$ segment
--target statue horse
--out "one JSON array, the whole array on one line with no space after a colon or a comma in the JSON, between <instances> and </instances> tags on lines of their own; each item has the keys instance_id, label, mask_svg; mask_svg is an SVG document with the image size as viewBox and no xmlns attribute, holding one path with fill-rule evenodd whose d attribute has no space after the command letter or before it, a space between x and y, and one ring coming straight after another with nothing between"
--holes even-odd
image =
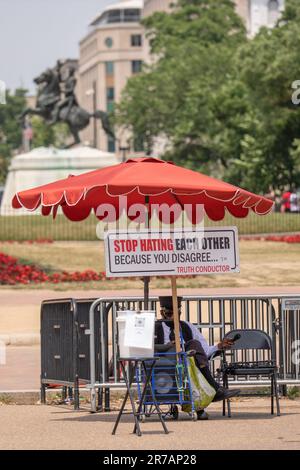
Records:
<instances>
[{"instance_id":1,"label":"statue horse","mask_svg":"<svg viewBox=\"0 0 300 470\"><path fill-rule=\"evenodd\" d=\"M61 96L60 83L59 76L50 69L45 70L41 75L34 79L34 81L39 87L38 91L37 96L36 108L32 108L28 107L22 113L20 117L21 121L24 121L25 116L30 115L36 115L40 116L45 119L46 122L50 122L52 117L52 113L55 106L59 101Z\"/></svg>"}]
</instances>

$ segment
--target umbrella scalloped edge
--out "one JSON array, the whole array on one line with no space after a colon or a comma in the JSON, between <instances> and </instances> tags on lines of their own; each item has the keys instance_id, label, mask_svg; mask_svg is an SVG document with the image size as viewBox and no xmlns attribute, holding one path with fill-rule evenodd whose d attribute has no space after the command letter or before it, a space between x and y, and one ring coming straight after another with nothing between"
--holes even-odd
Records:
<instances>
[{"instance_id":1,"label":"umbrella scalloped edge","mask_svg":"<svg viewBox=\"0 0 300 470\"><path fill-rule=\"evenodd\" d=\"M102 204L110 204L117 210L114 218L119 218L122 212L119 208L119 196L127 197L127 210L135 204L145 204L145 197L150 196L150 206L157 204L166 204L170 207L177 202L183 210L185 204L195 205L202 204L209 218L213 220L223 220L226 208L234 217L246 217L250 209L258 215L265 215L272 210L274 202L262 196L254 194L230 184L188 169L180 167L160 159L147 157L145 158L130 159L123 163L82 174L24 191L16 193L12 201L13 208L24 208L32 212L42 205L42 215L50 215L51 211L55 217L58 207L62 206L63 211L70 220L82 220L88 216L93 208L94 212Z\"/></svg>"},{"instance_id":2,"label":"umbrella scalloped edge","mask_svg":"<svg viewBox=\"0 0 300 470\"><path fill-rule=\"evenodd\" d=\"M229 197L216 197L215 193L203 190L197 193L186 194L169 189L156 193L143 192L137 186L130 191L116 193L112 194L106 186L105 188L106 194L111 198L117 198L121 196L128 196L137 190L140 195L145 196L162 196L168 193L177 196L187 196L195 198L202 196L201 200L205 199L217 202L215 207L223 205L234 217L246 217L250 209L258 215L265 215L272 211L274 202L263 197L253 195L243 190L237 190L234 194ZM23 198L22 193L18 193L13 197L12 205L15 209L20 208L24 208L29 211L33 212L41 206L43 215L50 215L53 208L53 216L55 217L59 206L73 208L80 206L80 203L84 203L90 191L101 186L94 186L90 188L84 188L76 199L68 197L68 192L64 191L51 200L45 198L43 193L37 194L29 199L27 197ZM221 217L210 217L214 220L222 220L225 214ZM205 210L209 217L210 210L208 206ZM85 218L89 216L91 209L84 212L87 214Z\"/></svg>"}]
</instances>

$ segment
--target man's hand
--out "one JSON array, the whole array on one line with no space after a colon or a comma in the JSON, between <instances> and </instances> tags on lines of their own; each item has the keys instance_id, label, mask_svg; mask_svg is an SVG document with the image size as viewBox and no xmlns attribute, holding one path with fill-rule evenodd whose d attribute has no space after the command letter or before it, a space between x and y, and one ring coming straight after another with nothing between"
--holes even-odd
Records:
<instances>
[{"instance_id":1,"label":"man's hand","mask_svg":"<svg viewBox=\"0 0 300 470\"><path fill-rule=\"evenodd\" d=\"M233 341L227 338L225 339L223 339L219 344L218 342L217 346L219 350L223 350L230 349L231 347L234 343Z\"/></svg>"}]
</instances>

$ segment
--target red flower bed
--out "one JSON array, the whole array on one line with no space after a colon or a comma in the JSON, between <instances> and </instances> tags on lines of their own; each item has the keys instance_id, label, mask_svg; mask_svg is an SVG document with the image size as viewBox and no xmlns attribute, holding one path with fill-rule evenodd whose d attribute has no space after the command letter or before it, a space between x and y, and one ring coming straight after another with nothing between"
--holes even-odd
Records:
<instances>
[{"instance_id":1,"label":"red flower bed","mask_svg":"<svg viewBox=\"0 0 300 470\"><path fill-rule=\"evenodd\" d=\"M300 234L295 234L297 235L291 235L273 236L271 235L266 237L265 240L270 241L280 242L293 243L300 243Z\"/></svg>"},{"instance_id":2,"label":"red flower bed","mask_svg":"<svg viewBox=\"0 0 300 470\"><path fill-rule=\"evenodd\" d=\"M293 234L291 235L277 235L257 236L241 236L240 239L242 240L269 241L277 242L296 243L300 243L300 234Z\"/></svg>"},{"instance_id":3,"label":"red flower bed","mask_svg":"<svg viewBox=\"0 0 300 470\"><path fill-rule=\"evenodd\" d=\"M57 273L48 273L38 266L33 264L24 264L18 261L17 258L10 256L0 252L0 285L9 285L39 283L55 283L55 284L63 282L85 282L107 280L113 280L116 278L108 278L105 276L105 272L98 272L91 270L69 272L65 271ZM294 234L290 235L246 236L239 237L242 240L257 240L292 243L300 243L300 234ZM47 239L41 239L37 240L31 240L20 242L29 244L36 243L51 243L54 241ZM191 278L196 277L193 275L186 275L181 278ZM139 277L132 277L131 280L140 279ZM9 243L16 243L13 241L9 241Z\"/></svg>"},{"instance_id":4,"label":"red flower bed","mask_svg":"<svg viewBox=\"0 0 300 470\"><path fill-rule=\"evenodd\" d=\"M18 261L17 258L12 257L0 252L0 285L10 285L38 283L53 283L57 284L63 282L85 282L107 280L114 280L117 278L107 278L104 272L97 272L90 270L71 272L64 271L62 272L49 274L37 265L31 264L23 264ZM194 275L186 275L181 278L194 278ZM139 277L132 277L131 280L137 280L142 279ZM159 278L163 278L163 276L158 276Z\"/></svg>"},{"instance_id":5,"label":"red flower bed","mask_svg":"<svg viewBox=\"0 0 300 470\"><path fill-rule=\"evenodd\" d=\"M48 277L46 273L38 267L34 265L29 265L18 263L17 259L13 257L0 253L0 284L8 285L23 284L27 284L32 282L37 283L48 281Z\"/></svg>"},{"instance_id":6,"label":"red flower bed","mask_svg":"<svg viewBox=\"0 0 300 470\"><path fill-rule=\"evenodd\" d=\"M22 241L16 240L4 240L5 243L13 244L17 243L20 244L49 244L53 243L53 241L52 239L44 238L39 238L41 239L27 240L20 240Z\"/></svg>"},{"instance_id":7,"label":"red flower bed","mask_svg":"<svg viewBox=\"0 0 300 470\"><path fill-rule=\"evenodd\" d=\"M65 272L49 274L39 267L33 264L22 264L15 258L2 253L0 253L0 284L5 285L28 284L33 283L52 282L50 283L71 282L81 282L98 281L105 278L105 273L102 272L98 273L92 270L86 270L82 272Z\"/></svg>"}]
</instances>

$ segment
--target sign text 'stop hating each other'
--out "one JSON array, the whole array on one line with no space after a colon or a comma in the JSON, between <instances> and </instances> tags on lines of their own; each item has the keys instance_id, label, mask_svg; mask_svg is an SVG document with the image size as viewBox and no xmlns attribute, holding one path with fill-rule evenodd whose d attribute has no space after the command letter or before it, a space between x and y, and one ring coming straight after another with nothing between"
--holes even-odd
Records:
<instances>
[{"instance_id":1,"label":"sign text 'stop hating each other'","mask_svg":"<svg viewBox=\"0 0 300 470\"><path fill-rule=\"evenodd\" d=\"M217 274L239 272L238 236L236 227L223 227L221 228L211 228L198 231L185 232L181 230L167 231L160 230L125 231L108 231L105 236L106 268L107 277L114 277L170 275L207 274L212 273Z\"/></svg>"}]
</instances>

